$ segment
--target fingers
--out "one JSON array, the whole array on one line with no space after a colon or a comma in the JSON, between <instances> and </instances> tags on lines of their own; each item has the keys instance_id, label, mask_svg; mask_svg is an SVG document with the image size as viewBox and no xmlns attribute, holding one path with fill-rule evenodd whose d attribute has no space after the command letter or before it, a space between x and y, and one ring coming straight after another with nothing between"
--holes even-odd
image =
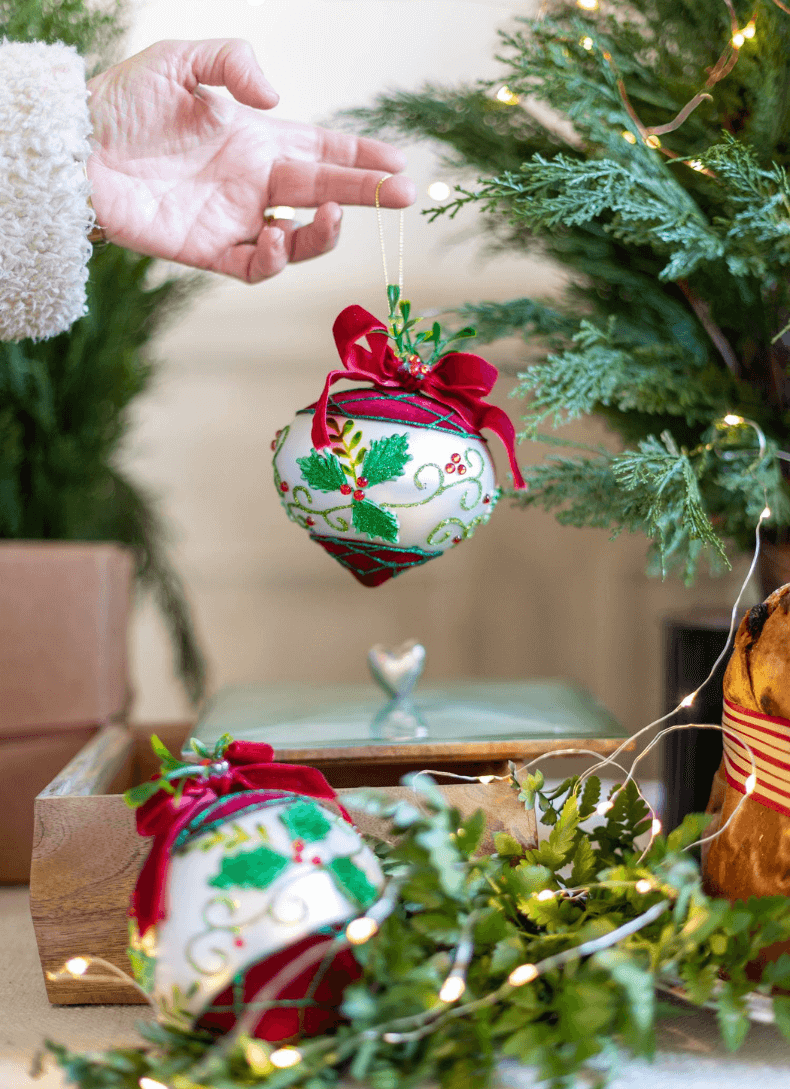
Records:
<instances>
[{"instance_id":1,"label":"fingers","mask_svg":"<svg viewBox=\"0 0 790 1089\"><path fill-rule=\"evenodd\" d=\"M318 208L312 223L302 227L296 227L291 221L279 220L264 226L256 243L244 243L230 248L214 265L214 270L251 283L256 283L278 274L290 263L311 259L333 249L338 238L342 216L341 210L336 204L330 203Z\"/></svg>"},{"instance_id":2,"label":"fingers","mask_svg":"<svg viewBox=\"0 0 790 1089\"><path fill-rule=\"evenodd\" d=\"M336 203L330 203L320 207L316 212L312 223L294 230L290 239L290 259L291 263L310 259L332 250L338 240L342 218L342 211Z\"/></svg>"},{"instance_id":3,"label":"fingers","mask_svg":"<svg viewBox=\"0 0 790 1089\"><path fill-rule=\"evenodd\" d=\"M321 162L342 166L349 166L361 169L379 170L390 173L398 173L406 167L406 157L400 150L382 141L317 128L316 133L318 145L316 158Z\"/></svg>"},{"instance_id":4,"label":"fingers","mask_svg":"<svg viewBox=\"0 0 790 1089\"><path fill-rule=\"evenodd\" d=\"M296 207L316 207L327 202L349 205L375 205L376 192L383 175L381 171L363 170L332 165L301 162L279 162L274 164L270 178L269 204L274 205L288 205ZM383 208L405 208L416 200L416 187L410 178L392 175L383 182L379 190L379 203Z\"/></svg>"},{"instance_id":5,"label":"fingers","mask_svg":"<svg viewBox=\"0 0 790 1089\"><path fill-rule=\"evenodd\" d=\"M188 48L185 59L188 66L186 85L191 92L198 83L213 86L225 86L237 101L257 109L270 109L278 103L280 97L263 74L250 43L242 39L211 39L190 43L182 43Z\"/></svg>"}]
</instances>

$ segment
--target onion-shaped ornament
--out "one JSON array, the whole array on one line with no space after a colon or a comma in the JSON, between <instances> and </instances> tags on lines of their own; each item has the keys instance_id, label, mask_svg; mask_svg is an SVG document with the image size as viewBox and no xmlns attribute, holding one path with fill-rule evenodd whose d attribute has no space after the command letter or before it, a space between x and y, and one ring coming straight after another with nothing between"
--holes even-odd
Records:
<instances>
[{"instance_id":1,"label":"onion-shaped ornament","mask_svg":"<svg viewBox=\"0 0 790 1089\"><path fill-rule=\"evenodd\" d=\"M272 444L275 485L287 515L366 586L378 585L406 569L427 562L469 538L489 518L500 494L486 441L480 433L484 427L495 431L506 445L516 488L525 487L514 453L515 432L505 412L483 400L496 381L497 369L476 354L444 351L453 337L442 340L439 325L412 338L408 302L399 300L397 288L390 288L390 330L360 306L347 307L338 317L332 330L343 367L328 374L320 400L297 413L293 422L278 432ZM342 377L367 382L363 388L331 393L331 386ZM415 349L430 343L434 349L425 362ZM473 335L473 329L463 329L456 337ZM366 336L368 349L358 342Z\"/></svg>"},{"instance_id":2,"label":"onion-shaped ornament","mask_svg":"<svg viewBox=\"0 0 790 1089\"><path fill-rule=\"evenodd\" d=\"M233 742L198 767L170 760L152 786L156 792L138 809L138 831L155 839L134 893L130 915L130 957L137 982L150 994L162 1022L187 1030L200 1027L221 1035L234 1030L275 1043L320 1034L337 1024L344 988L362 973L347 943L339 940L346 925L378 899L384 880L377 859L336 801L332 789L314 768L273 764L269 745ZM181 783L175 796L165 787Z\"/></svg>"}]
</instances>

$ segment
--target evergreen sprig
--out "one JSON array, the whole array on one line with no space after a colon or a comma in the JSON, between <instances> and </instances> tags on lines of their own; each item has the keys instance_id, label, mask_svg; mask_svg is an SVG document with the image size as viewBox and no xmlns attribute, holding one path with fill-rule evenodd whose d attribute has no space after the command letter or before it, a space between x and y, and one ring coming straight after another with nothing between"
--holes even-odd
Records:
<instances>
[{"instance_id":1,"label":"evergreen sprig","mask_svg":"<svg viewBox=\"0 0 790 1089\"><path fill-rule=\"evenodd\" d=\"M558 1089L594 1060L596 1075L615 1059L615 1042L636 1055L652 1056L656 1021L665 1010L658 1000L662 991L682 983L688 1003L716 1008L725 1046L737 1050L749 1029L747 995L790 985L790 956L769 964L760 983L753 980L751 967L762 948L790 937L790 901L781 896L731 904L705 895L696 864L686 849L704 833L709 817L695 813L667 837L656 836L644 857L640 839L650 827L649 812L634 783L613 790L605 820L595 816L601 783L572 778L549 792L539 773L515 785L528 808L536 804L549 831L537 848L527 850L504 832L496 836L497 855L479 854L485 824L481 812L464 819L422 775L412 781L422 796L420 808L364 792L350 798L350 804L386 819L392 826L391 841L376 846L391 888L397 882L398 902L373 939L355 949L364 977L346 989L343 1004L344 1021L332 1035L297 1041L303 1060L285 1071L268 1062L273 1046L241 1039L232 1049L214 1047L212 1037L159 1025L142 1026L148 1046L81 1056L56 1043L47 1045L69 1080L81 1089L136 1089L143 1075L176 1089L244 1089L248 1087L332 1089L345 1075L379 1089L437 1083L452 1089L487 1086L500 1059L508 1056L537 1067L539 1076ZM470 935L474 949L462 998L450 1004L437 997L463 935ZM779 993L773 1000L777 1026L790 1040L790 1001ZM520 965L535 965L537 977L524 985L511 985L509 975Z\"/></svg>"},{"instance_id":2,"label":"evergreen sprig","mask_svg":"<svg viewBox=\"0 0 790 1089\"><path fill-rule=\"evenodd\" d=\"M761 426L771 452L787 446L790 429L790 243L790 15L771 0L733 0L734 19L741 27L754 20L755 33L736 53L737 62L723 79L711 79L719 59L730 50L732 19L724 0L630 0L609 11L582 12L568 0L556 0L541 19L520 19L501 35L501 80L388 94L350 117L364 132L434 140L450 168L467 176L444 207L425 209L430 218L474 206L493 249L546 255L572 273L563 300L516 298L504 303L468 303L458 313L477 324L484 340L516 334L528 341L534 363L522 374L517 394L528 397L524 433L532 439L543 420L555 425L592 413L603 417L631 457L636 476L613 472L616 447L596 465L544 465L524 469L534 497L513 496L520 502L545 502L574 524L647 532L661 555L657 570L676 569L692 577L704 552L716 568L724 539L743 549L753 541L755 507L769 494L777 536L790 531L789 490L775 460L704 456L705 436L725 414L741 415ZM667 484L665 457L648 453L666 445L665 434L689 462L682 473L678 461ZM503 81L522 102L509 105L495 98ZM697 105L679 126L673 122L692 100ZM652 127L665 128L658 141L642 139ZM535 101L552 106L549 115L532 108Z\"/></svg>"}]
</instances>

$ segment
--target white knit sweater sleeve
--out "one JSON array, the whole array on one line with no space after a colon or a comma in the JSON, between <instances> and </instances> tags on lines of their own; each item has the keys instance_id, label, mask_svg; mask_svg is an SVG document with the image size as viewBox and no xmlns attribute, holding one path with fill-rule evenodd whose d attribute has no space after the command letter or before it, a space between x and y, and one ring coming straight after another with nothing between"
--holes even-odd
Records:
<instances>
[{"instance_id":1,"label":"white knit sweater sleeve","mask_svg":"<svg viewBox=\"0 0 790 1089\"><path fill-rule=\"evenodd\" d=\"M90 187L83 168L90 152L88 137L91 131L83 60L73 48L58 44L0 42L0 341L50 337L63 331L85 312L85 287L91 247L86 235L94 221L88 202Z\"/></svg>"}]
</instances>

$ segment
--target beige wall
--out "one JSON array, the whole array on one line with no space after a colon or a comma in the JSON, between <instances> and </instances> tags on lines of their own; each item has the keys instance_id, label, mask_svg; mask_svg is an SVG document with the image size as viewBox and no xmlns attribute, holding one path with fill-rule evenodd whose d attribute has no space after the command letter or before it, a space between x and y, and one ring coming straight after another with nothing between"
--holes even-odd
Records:
<instances>
[{"instance_id":1,"label":"beige wall","mask_svg":"<svg viewBox=\"0 0 790 1089\"><path fill-rule=\"evenodd\" d=\"M385 302L375 214L370 210L348 209L340 246L332 255L296 268L255 289L220 279L156 345L162 367L156 390L141 403L127 466L158 493L175 531L175 558L186 580L211 667L211 688L233 681L308 678L315 681L364 679L367 647L417 636L428 648L427 676L569 677L583 683L633 729L645 724L660 708L660 622L667 612L697 604L728 604L735 595L745 563L729 578L686 590L677 583L649 582L642 573L645 544L640 538L609 541L605 532L564 529L540 511L521 512L501 505L487 528L448 555L376 589L364 589L284 517L271 482L269 443L274 431L319 393L324 374L336 361L330 326L341 308L354 301L382 315ZM494 75L495 30L516 6L431 0L411 4L402 0L268 0L254 7L240 0L150 0L140 3L129 52L164 37L244 36L252 41L269 77L283 95L276 114L322 121L339 107L365 103L380 89ZM473 214L430 226L415 209L406 215L406 292L417 309L556 291L561 281L551 269L505 256L483 261ZM173 677L169 647L152 605L142 601L133 624L133 659L137 719L156 721L184 714L185 704ZM431 203L425 187L436 178L454 181L425 147L407 149L423 207ZM493 361L514 369L523 358L524 346L510 341L488 352ZM386 231L394 269L398 214L386 214ZM573 436L598 442L604 435L596 424L574 428ZM524 462L539 459L539 449L523 447Z\"/></svg>"}]
</instances>

